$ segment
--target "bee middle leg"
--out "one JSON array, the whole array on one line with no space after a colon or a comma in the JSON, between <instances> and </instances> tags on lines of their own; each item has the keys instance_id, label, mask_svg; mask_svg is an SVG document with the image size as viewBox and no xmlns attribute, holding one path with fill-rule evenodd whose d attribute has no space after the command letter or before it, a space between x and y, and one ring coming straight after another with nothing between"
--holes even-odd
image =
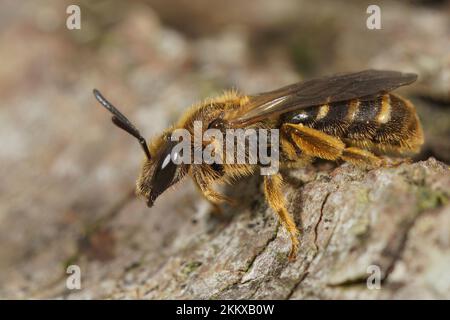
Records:
<instances>
[{"instance_id":1,"label":"bee middle leg","mask_svg":"<svg viewBox=\"0 0 450 320\"><path fill-rule=\"evenodd\" d=\"M292 216L286 208L284 199L281 188L282 186L282 177L278 172L277 174L265 176L264 179L264 191L266 199L270 207L277 213L280 223L285 227L288 232L290 236L291 242L291 248L289 258L291 261L295 259L297 252L299 244L298 236L299 232L297 228L294 220Z\"/></svg>"}]
</instances>

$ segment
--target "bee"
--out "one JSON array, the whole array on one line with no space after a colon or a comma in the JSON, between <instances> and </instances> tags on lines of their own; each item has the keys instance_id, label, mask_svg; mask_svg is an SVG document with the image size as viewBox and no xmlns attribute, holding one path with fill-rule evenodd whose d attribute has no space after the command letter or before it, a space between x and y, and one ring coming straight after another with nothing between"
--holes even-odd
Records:
<instances>
[{"instance_id":1,"label":"bee","mask_svg":"<svg viewBox=\"0 0 450 320\"><path fill-rule=\"evenodd\" d=\"M345 161L358 166L375 167L387 165L385 155L407 156L418 152L424 140L421 125L414 107L410 101L390 92L399 87L412 84L418 75L394 71L367 70L359 72L334 75L293 84L273 91L252 95L244 95L233 91L195 105L174 125L153 140L149 147L135 126L95 89L94 94L97 100L113 114L112 123L137 138L146 155L136 185L136 195L145 198L149 207L153 205L158 196L189 174L205 198L215 205L232 200L213 189L215 183L230 183L242 177L254 174L262 167L261 163L249 164L224 163L176 164L171 159L171 152L175 142L170 139L171 133L181 127L194 135L194 121L202 121L204 129L215 128L223 132L231 128L270 128L279 130L279 162L281 168L292 168L304 166L317 158L335 161ZM264 176L263 187L266 201L277 215L280 223L287 231L291 239L290 260L295 259L299 244L299 233L292 215L287 209L282 191L283 179L281 172Z\"/></svg>"}]
</instances>

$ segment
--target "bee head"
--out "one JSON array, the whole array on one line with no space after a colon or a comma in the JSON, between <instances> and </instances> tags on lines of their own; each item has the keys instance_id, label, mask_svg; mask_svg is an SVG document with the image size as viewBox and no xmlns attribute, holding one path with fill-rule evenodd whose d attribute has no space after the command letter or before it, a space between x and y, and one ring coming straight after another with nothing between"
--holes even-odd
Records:
<instances>
[{"instance_id":1,"label":"bee head","mask_svg":"<svg viewBox=\"0 0 450 320\"><path fill-rule=\"evenodd\" d=\"M164 134L161 138L157 139L152 145L154 145L151 159L145 159L139 176L136 183L136 192L147 199L147 204L150 208L158 196L160 195L171 186L180 181L186 172L186 167L181 164L176 164L175 161L178 155L172 148L178 143L170 140L170 134Z\"/></svg>"},{"instance_id":2,"label":"bee head","mask_svg":"<svg viewBox=\"0 0 450 320\"><path fill-rule=\"evenodd\" d=\"M176 143L170 139L170 133L167 133L155 141L152 154L147 145L146 141L135 126L119 111L107 100L106 100L98 90L94 89L93 93L96 99L109 111L113 114L112 121L115 125L127 132L138 140L146 156L141 172L136 184L136 191L138 195L144 196L147 200L147 204L150 208L158 196L164 192L168 188L180 180L185 174L184 166L175 164L173 160L178 155L172 152L173 147Z\"/></svg>"}]
</instances>

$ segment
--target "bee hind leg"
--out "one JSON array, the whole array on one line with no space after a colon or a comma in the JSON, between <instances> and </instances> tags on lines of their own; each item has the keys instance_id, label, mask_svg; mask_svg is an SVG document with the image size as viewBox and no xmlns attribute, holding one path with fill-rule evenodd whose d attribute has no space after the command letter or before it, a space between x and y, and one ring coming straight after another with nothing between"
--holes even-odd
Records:
<instances>
[{"instance_id":1,"label":"bee hind leg","mask_svg":"<svg viewBox=\"0 0 450 320\"><path fill-rule=\"evenodd\" d=\"M341 159L357 166L379 167L384 165L384 160L378 157L371 152L366 150L354 147L351 147L344 149L342 154Z\"/></svg>"},{"instance_id":2,"label":"bee hind leg","mask_svg":"<svg viewBox=\"0 0 450 320\"><path fill-rule=\"evenodd\" d=\"M286 123L281 128L284 134L288 135L291 139L301 151L304 154L311 157L316 157L328 160L336 160L340 158L345 147L345 144L339 139L318 130L305 126L302 124L294 124Z\"/></svg>"},{"instance_id":3,"label":"bee hind leg","mask_svg":"<svg viewBox=\"0 0 450 320\"><path fill-rule=\"evenodd\" d=\"M292 216L286 208L284 198L281 190L282 184L282 178L280 174L264 176L264 191L266 199L270 207L277 213L280 223L285 227L288 232L290 236L291 242L291 248L289 256L289 260L295 260L297 253L299 242L298 238L299 232L297 228L294 220Z\"/></svg>"},{"instance_id":4,"label":"bee hind leg","mask_svg":"<svg viewBox=\"0 0 450 320\"><path fill-rule=\"evenodd\" d=\"M349 147L344 150L341 159L345 161L349 162L355 165L360 166L374 168L382 167L393 168L405 163L410 163L413 161L409 158L393 158L385 156L378 156L367 150L354 147Z\"/></svg>"},{"instance_id":5,"label":"bee hind leg","mask_svg":"<svg viewBox=\"0 0 450 320\"><path fill-rule=\"evenodd\" d=\"M403 164L410 164L414 161L410 158L395 158L395 159L388 157L383 157L382 160L382 166L389 168L394 168L399 166Z\"/></svg>"},{"instance_id":6,"label":"bee hind leg","mask_svg":"<svg viewBox=\"0 0 450 320\"><path fill-rule=\"evenodd\" d=\"M383 165L384 161L371 152L366 150L354 147L346 147L345 143L338 138L332 136L315 129L307 127L301 124L285 124L282 128L289 134L292 140L303 153L309 156L316 157L328 160L337 160L341 159L358 166L378 167Z\"/></svg>"}]
</instances>

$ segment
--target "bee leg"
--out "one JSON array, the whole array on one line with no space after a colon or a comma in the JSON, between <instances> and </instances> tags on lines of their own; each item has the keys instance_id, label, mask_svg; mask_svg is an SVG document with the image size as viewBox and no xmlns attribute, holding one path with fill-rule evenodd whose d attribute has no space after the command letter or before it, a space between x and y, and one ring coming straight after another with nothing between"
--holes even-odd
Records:
<instances>
[{"instance_id":1,"label":"bee leg","mask_svg":"<svg viewBox=\"0 0 450 320\"><path fill-rule=\"evenodd\" d=\"M410 158L394 159L387 157L383 157L382 160L382 166L390 168L394 168L400 166L400 165L405 163L408 164L412 163L412 159Z\"/></svg>"},{"instance_id":2,"label":"bee leg","mask_svg":"<svg viewBox=\"0 0 450 320\"><path fill-rule=\"evenodd\" d=\"M292 124L288 123L283 125L281 129L285 135L286 133L296 145L304 154L312 157L316 157L328 160L336 160L340 158L345 147L345 144L339 139L314 129L307 127L302 124Z\"/></svg>"},{"instance_id":3,"label":"bee leg","mask_svg":"<svg viewBox=\"0 0 450 320\"><path fill-rule=\"evenodd\" d=\"M218 209L219 213L221 211L220 207L218 205L225 202L231 204L233 204L233 200L219 193L212 188L210 184L206 183L203 179L199 179L195 176L194 175L194 180L196 185L206 199L212 204L215 209Z\"/></svg>"},{"instance_id":4,"label":"bee leg","mask_svg":"<svg viewBox=\"0 0 450 320\"><path fill-rule=\"evenodd\" d=\"M222 203L226 203L230 205L235 205L234 201L230 198L219 193L211 188L210 188L202 190L202 191L207 200L209 200L213 205L217 205Z\"/></svg>"},{"instance_id":5,"label":"bee leg","mask_svg":"<svg viewBox=\"0 0 450 320\"><path fill-rule=\"evenodd\" d=\"M213 214L214 213L218 215L222 215L223 213L222 209L218 203L213 201L205 195L205 193L197 182L194 179L195 183L194 183L197 188L197 189L210 204L212 207Z\"/></svg>"},{"instance_id":6,"label":"bee leg","mask_svg":"<svg viewBox=\"0 0 450 320\"><path fill-rule=\"evenodd\" d=\"M353 147L351 147L344 149L344 150L341 156L342 160L346 161L358 166L363 166L378 167L383 165L384 161L371 152L366 150Z\"/></svg>"},{"instance_id":7,"label":"bee leg","mask_svg":"<svg viewBox=\"0 0 450 320\"><path fill-rule=\"evenodd\" d=\"M295 260L299 244L298 236L299 232L295 224L294 220L292 216L287 210L285 206L284 198L281 190L282 184L282 176L278 173L279 174L264 176L264 191L266 199L269 205L277 214L280 222L285 227L289 234L291 239L291 248L289 256L290 261Z\"/></svg>"}]
</instances>

